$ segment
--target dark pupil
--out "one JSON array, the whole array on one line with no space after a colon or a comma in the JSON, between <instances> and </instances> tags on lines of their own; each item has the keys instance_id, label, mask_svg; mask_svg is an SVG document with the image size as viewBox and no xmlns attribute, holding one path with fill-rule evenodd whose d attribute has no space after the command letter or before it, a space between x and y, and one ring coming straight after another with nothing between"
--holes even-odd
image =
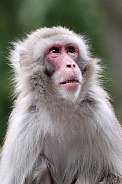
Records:
<instances>
[{"instance_id":1,"label":"dark pupil","mask_svg":"<svg viewBox=\"0 0 122 184\"><path fill-rule=\"evenodd\" d=\"M59 53L59 49L56 47L52 47L50 50L51 53Z\"/></svg>"},{"instance_id":2,"label":"dark pupil","mask_svg":"<svg viewBox=\"0 0 122 184\"><path fill-rule=\"evenodd\" d=\"M75 53L75 48L73 47L68 47L68 52L73 53Z\"/></svg>"}]
</instances>

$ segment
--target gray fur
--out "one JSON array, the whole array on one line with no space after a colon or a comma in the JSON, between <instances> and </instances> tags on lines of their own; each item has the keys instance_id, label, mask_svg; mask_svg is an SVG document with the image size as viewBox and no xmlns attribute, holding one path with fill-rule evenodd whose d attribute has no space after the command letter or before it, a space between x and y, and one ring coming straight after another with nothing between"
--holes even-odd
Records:
<instances>
[{"instance_id":1,"label":"gray fur","mask_svg":"<svg viewBox=\"0 0 122 184\"><path fill-rule=\"evenodd\" d=\"M11 53L10 61L15 73L15 93L17 97L9 121L8 129L4 145L2 149L0 168L0 183L3 184L118 184L122 183L122 130L118 121L108 100L109 98L107 94L102 88L99 82L99 77L100 67L96 59L92 58L88 49L88 47L84 38L65 28L59 27L54 27L52 28L43 28L36 31L29 35L25 40L15 43L15 48ZM76 99L77 100L64 99L59 93L52 79L47 74L44 62L44 50L49 43L56 42L61 42L62 40L66 42L70 42L72 41L78 45L80 50L80 56L78 65L80 68L83 79L80 93ZM85 68L84 73L83 68Z\"/></svg>"}]
</instances>

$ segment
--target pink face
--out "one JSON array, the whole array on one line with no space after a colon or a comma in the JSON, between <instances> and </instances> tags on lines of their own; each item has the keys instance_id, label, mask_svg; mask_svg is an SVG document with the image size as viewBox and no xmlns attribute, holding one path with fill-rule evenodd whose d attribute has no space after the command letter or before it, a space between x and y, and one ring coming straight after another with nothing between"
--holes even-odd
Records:
<instances>
[{"instance_id":1,"label":"pink face","mask_svg":"<svg viewBox=\"0 0 122 184\"><path fill-rule=\"evenodd\" d=\"M51 69L54 71L53 76L52 74L55 83L59 88L63 88L69 91L76 91L78 88L80 84L81 80L81 72L77 64L78 59L79 55L79 51L78 47L75 44L71 43L65 44L61 43L63 44L52 44L46 49L45 56L48 68L48 70L52 70Z\"/></svg>"}]
</instances>

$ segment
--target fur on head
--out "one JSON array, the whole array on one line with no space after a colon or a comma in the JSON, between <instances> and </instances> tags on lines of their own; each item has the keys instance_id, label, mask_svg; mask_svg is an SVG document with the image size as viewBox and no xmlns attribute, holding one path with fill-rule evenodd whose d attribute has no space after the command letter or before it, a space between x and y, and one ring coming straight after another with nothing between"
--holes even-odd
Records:
<instances>
[{"instance_id":1,"label":"fur on head","mask_svg":"<svg viewBox=\"0 0 122 184\"><path fill-rule=\"evenodd\" d=\"M47 79L46 72L45 60L44 56L46 47L50 44L55 42L56 43L61 43L63 42L68 43L72 42L79 46L79 61L78 65L82 73L82 87L81 92L82 90L82 95L79 96L83 98L90 85L91 84L96 82L94 81L97 81L98 74L100 70L100 66L98 64L98 60L92 58L86 41L84 37L75 33L69 29L65 28L58 26L60 27L46 28L42 28L35 31L28 35L27 34L27 38L21 41L17 42L14 43L14 48L11 52L10 59L12 68L14 69L15 74L16 92L18 93L22 92L24 88L28 86L29 88L29 83L30 79L34 79L33 82L37 84L35 85L39 85L39 80L41 80L45 83L46 82L48 83L43 85L47 86L50 85L50 81L51 80ZM79 91L76 95L78 97L79 95ZM54 89L54 85L53 88L51 89Z\"/></svg>"}]
</instances>

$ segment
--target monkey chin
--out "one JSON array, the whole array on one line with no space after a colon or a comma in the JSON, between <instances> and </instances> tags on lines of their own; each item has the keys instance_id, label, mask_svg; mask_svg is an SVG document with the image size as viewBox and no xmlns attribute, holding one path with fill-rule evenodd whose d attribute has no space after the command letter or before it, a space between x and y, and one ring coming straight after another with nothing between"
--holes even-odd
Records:
<instances>
[{"instance_id":1,"label":"monkey chin","mask_svg":"<svg viewBox=\"0 0 122 184\"><path fill-rule=\"evenodd\" d=\"M61 97L62 98L66 100L66 101L69 100L67 101L72 101L73 103L76 102L77 98L78 99L81 89L81 84L79 83L66 83L68 84L64 84L60 86L59 93Z\"/></svg>"}]
</instances>

